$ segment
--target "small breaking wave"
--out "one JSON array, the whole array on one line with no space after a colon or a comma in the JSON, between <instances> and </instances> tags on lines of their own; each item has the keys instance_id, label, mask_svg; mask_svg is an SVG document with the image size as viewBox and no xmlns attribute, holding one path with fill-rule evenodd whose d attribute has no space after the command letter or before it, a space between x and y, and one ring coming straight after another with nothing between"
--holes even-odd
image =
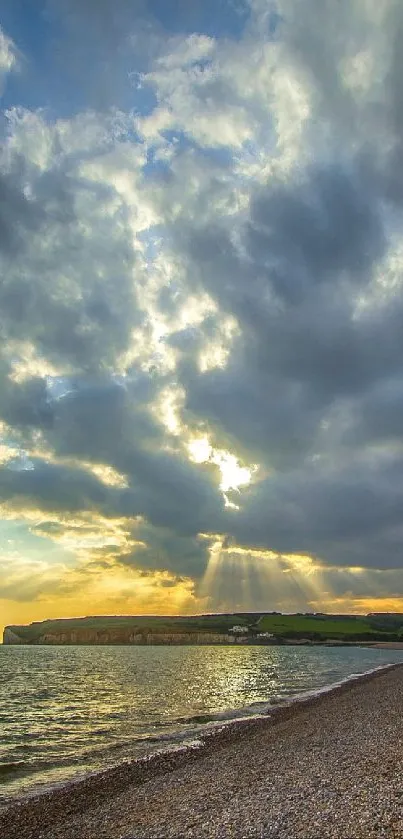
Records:
<instances>
[{"instance_id":1,"label":"small breaking wave","mask_svg":"<svg viewBox=\"0 0 403 839\"><path fill-rule=\"evenodd\" d=\"M46 670L38 671L37 650L28 648L26 654L27 678L22 682L16 700L4 692L0 725L0 781L2 794L21 795L25 789L39 789L82 773L97 772L157 754L199 748L218 732L224 731L224 737L230 739L238 724L255 726L253 720L265 719L277 713L277 709L325 693L346 682L361 678L364 674L351 671L367 667L366 674L384 669L385 665L373 666L381 661L402 660L402 653L376 651L319 649L259 648L252 656L241 648L236 656L221 649L210 648L206 652L185 647L179 650L120 648L111 653L102 649L83 648L74 652L82 661L85 678L67 681L64 664L70 653L55 654ZM11 653L6 650L10 679L19 668ZM137 658L142 662L142 682L138 670L133 680L130 667ZM52 675L52 689L47 696L43 687ZM276 661L277 677L274 683L272 660ZM101 664L105 672L105 681L98 675ZM186 667L172 666L182 660Z\"/></svg>"}]
</instances>

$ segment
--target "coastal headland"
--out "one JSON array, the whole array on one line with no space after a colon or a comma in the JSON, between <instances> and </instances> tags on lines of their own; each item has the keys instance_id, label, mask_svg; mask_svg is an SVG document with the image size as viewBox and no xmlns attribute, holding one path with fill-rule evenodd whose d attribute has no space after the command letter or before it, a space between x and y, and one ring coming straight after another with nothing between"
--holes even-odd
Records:
<instances>
[{"instance_id":1,"label":"coastal headland","mask_svg":"<svg viewBox=\"0 0 403 839\"><path fill-rule=\"evenodd\" d=\"M304 839L346 839L398 838L403 836L403 733L401 723L403 712L403 665L393 665L355 678L319 695L307 697L274 709L266 716L224 726L187 748L133 761L65 785L43 794L11 803L0 809L0 835L12 839L148 839L159 837L202 837L218 839L226 837L268 837Z\"/></svg>"},{"instance_id":2,"label":"coastal headland","mask_svg":"<svg viewBox=\"0 0 403 839\"><path fill-rule=\"evenodd\" d=\"M282 614L277 612L259 613L210 614L187 616L91 616L78 618L46 620L25 625L4 627L3 643L7 645L107 645L245 644L327 643L336 644L355 643L403 645L403 614L369 614L365 616L312 613Z\"/></svg>"}]
</instances>

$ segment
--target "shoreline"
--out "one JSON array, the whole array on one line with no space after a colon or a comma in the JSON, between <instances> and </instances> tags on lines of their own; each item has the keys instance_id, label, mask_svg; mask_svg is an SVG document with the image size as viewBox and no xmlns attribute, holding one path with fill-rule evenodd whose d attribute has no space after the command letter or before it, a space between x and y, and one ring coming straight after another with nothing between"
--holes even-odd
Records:
<instances>
[{"instance_id":1,"label":"shoreline","mask_svg":"<svg viewBox=\"0 0 403 839\"><path fill-rule=\"evenodd\" d=\"M380 640L370 641L353 641L337 639L332 639L317 641L301 638L303 639L283 639L276 641L237 640L233 642L215 642L210 644L192 643L167 643L139 644L56 644L5 644L0 643L0 647L23 649L65 647L72 648L93 647L97 648L108 647L129 647L133 648L146 647L200 647L205 648L211 646L227 647L231 648L244 647L306 647L317 648L330 647L372 649L403 649L403 641L384 641Z\"/></svg>"},{"instance_id":2,"label":"shoreline","mask_svg":"<svg viewBox=\"0 0 403 839\"><path fill-rule=\"evenodd\" d=\"M190 770L199 762L214 755L218 758L226 748L237 745L241 747L260 734L264 735L269 729L275 731L284 722L297 720L300 715L317 708L323 710L329 702L369 683L374 682L397 670L403 671L403 663L393 663L374 668L362 674L355 674L339 682L286 699L278 705L270 707L265 714L232 720L202 731L194 743L144 755L113 767L53 785L48 789L37 792L33 791L17 798L11 798L0 805L0 834L10 839L32 839L67 817L73 818L89 809L105 805L111 795L116 796L130 789L138 789L153 780L163 779L181 770Z\"/></svg>"},{"instance_id":3,"label":"shoreline","mask_svg":"<svg viewBox=\"0 0 403 839\"><path fill-rule=\"evenodd\" d=\"M211 646L228 647L232 648L239 647L299 647L303 646L312 647L337 647L395 649L403 649L403 641L385 641L379 640L369 641L354 641L330 638L322 641L316 641L309 639L282 639L277 641L263 641L239 639L233 642L228 641L205 643L172 643L132 644L125 643L119 644L70 643L66 644L56 643L36 644L5 644L0 642L0 647L27 648L79 647L93 647L97 648L108 647L184 647L201 647L205 648Z\"/></svg>"}]
</instances>

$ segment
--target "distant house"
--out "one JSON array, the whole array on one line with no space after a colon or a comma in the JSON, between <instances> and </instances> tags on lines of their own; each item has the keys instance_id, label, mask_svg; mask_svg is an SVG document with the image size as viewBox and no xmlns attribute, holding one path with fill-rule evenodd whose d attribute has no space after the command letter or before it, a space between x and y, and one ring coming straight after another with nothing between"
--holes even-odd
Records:
<instances>
[{"instance_id":1,"label":"distant house","mask_svg":"<svg viewBox=\"0 0 403 839\"><path fill-rule=\"evenodd\" d=\"M229 633L230 632L237 634L248 634L249 632L249 628L245 626L238 625L234 625L233 627L229 629Z\"/></svg>"},{"instance_id":2,"label":"distant house","mask_svg":"<svg viewBox=\"0 0 403 839\"><path fill-rule=\"evenodd\" d=\"M257 638L267 638L265 639L273 638L275 634L267 632L257 633Z\"/></svg>"}]
</instances>

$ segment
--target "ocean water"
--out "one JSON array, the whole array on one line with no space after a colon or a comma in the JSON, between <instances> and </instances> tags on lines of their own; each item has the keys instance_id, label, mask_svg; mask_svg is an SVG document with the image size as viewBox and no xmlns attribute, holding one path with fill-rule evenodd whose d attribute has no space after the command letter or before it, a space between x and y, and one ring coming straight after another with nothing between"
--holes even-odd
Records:
<instances>
[{"instance_id":1,"label":"ocean water","mask_svg":"<svg viewBox=\"0 0 403 839\"><path fill-rule=\"evenodd\" d=\"M207 728L232 719L266 712L270 706L301 693L314 690L385 664L403 661L403 651L329 647L200 647L194 646L172 647L56 647L0 646L0 799L29 792L154 751L191 741Z\"/></svg>"}]
</instances>

